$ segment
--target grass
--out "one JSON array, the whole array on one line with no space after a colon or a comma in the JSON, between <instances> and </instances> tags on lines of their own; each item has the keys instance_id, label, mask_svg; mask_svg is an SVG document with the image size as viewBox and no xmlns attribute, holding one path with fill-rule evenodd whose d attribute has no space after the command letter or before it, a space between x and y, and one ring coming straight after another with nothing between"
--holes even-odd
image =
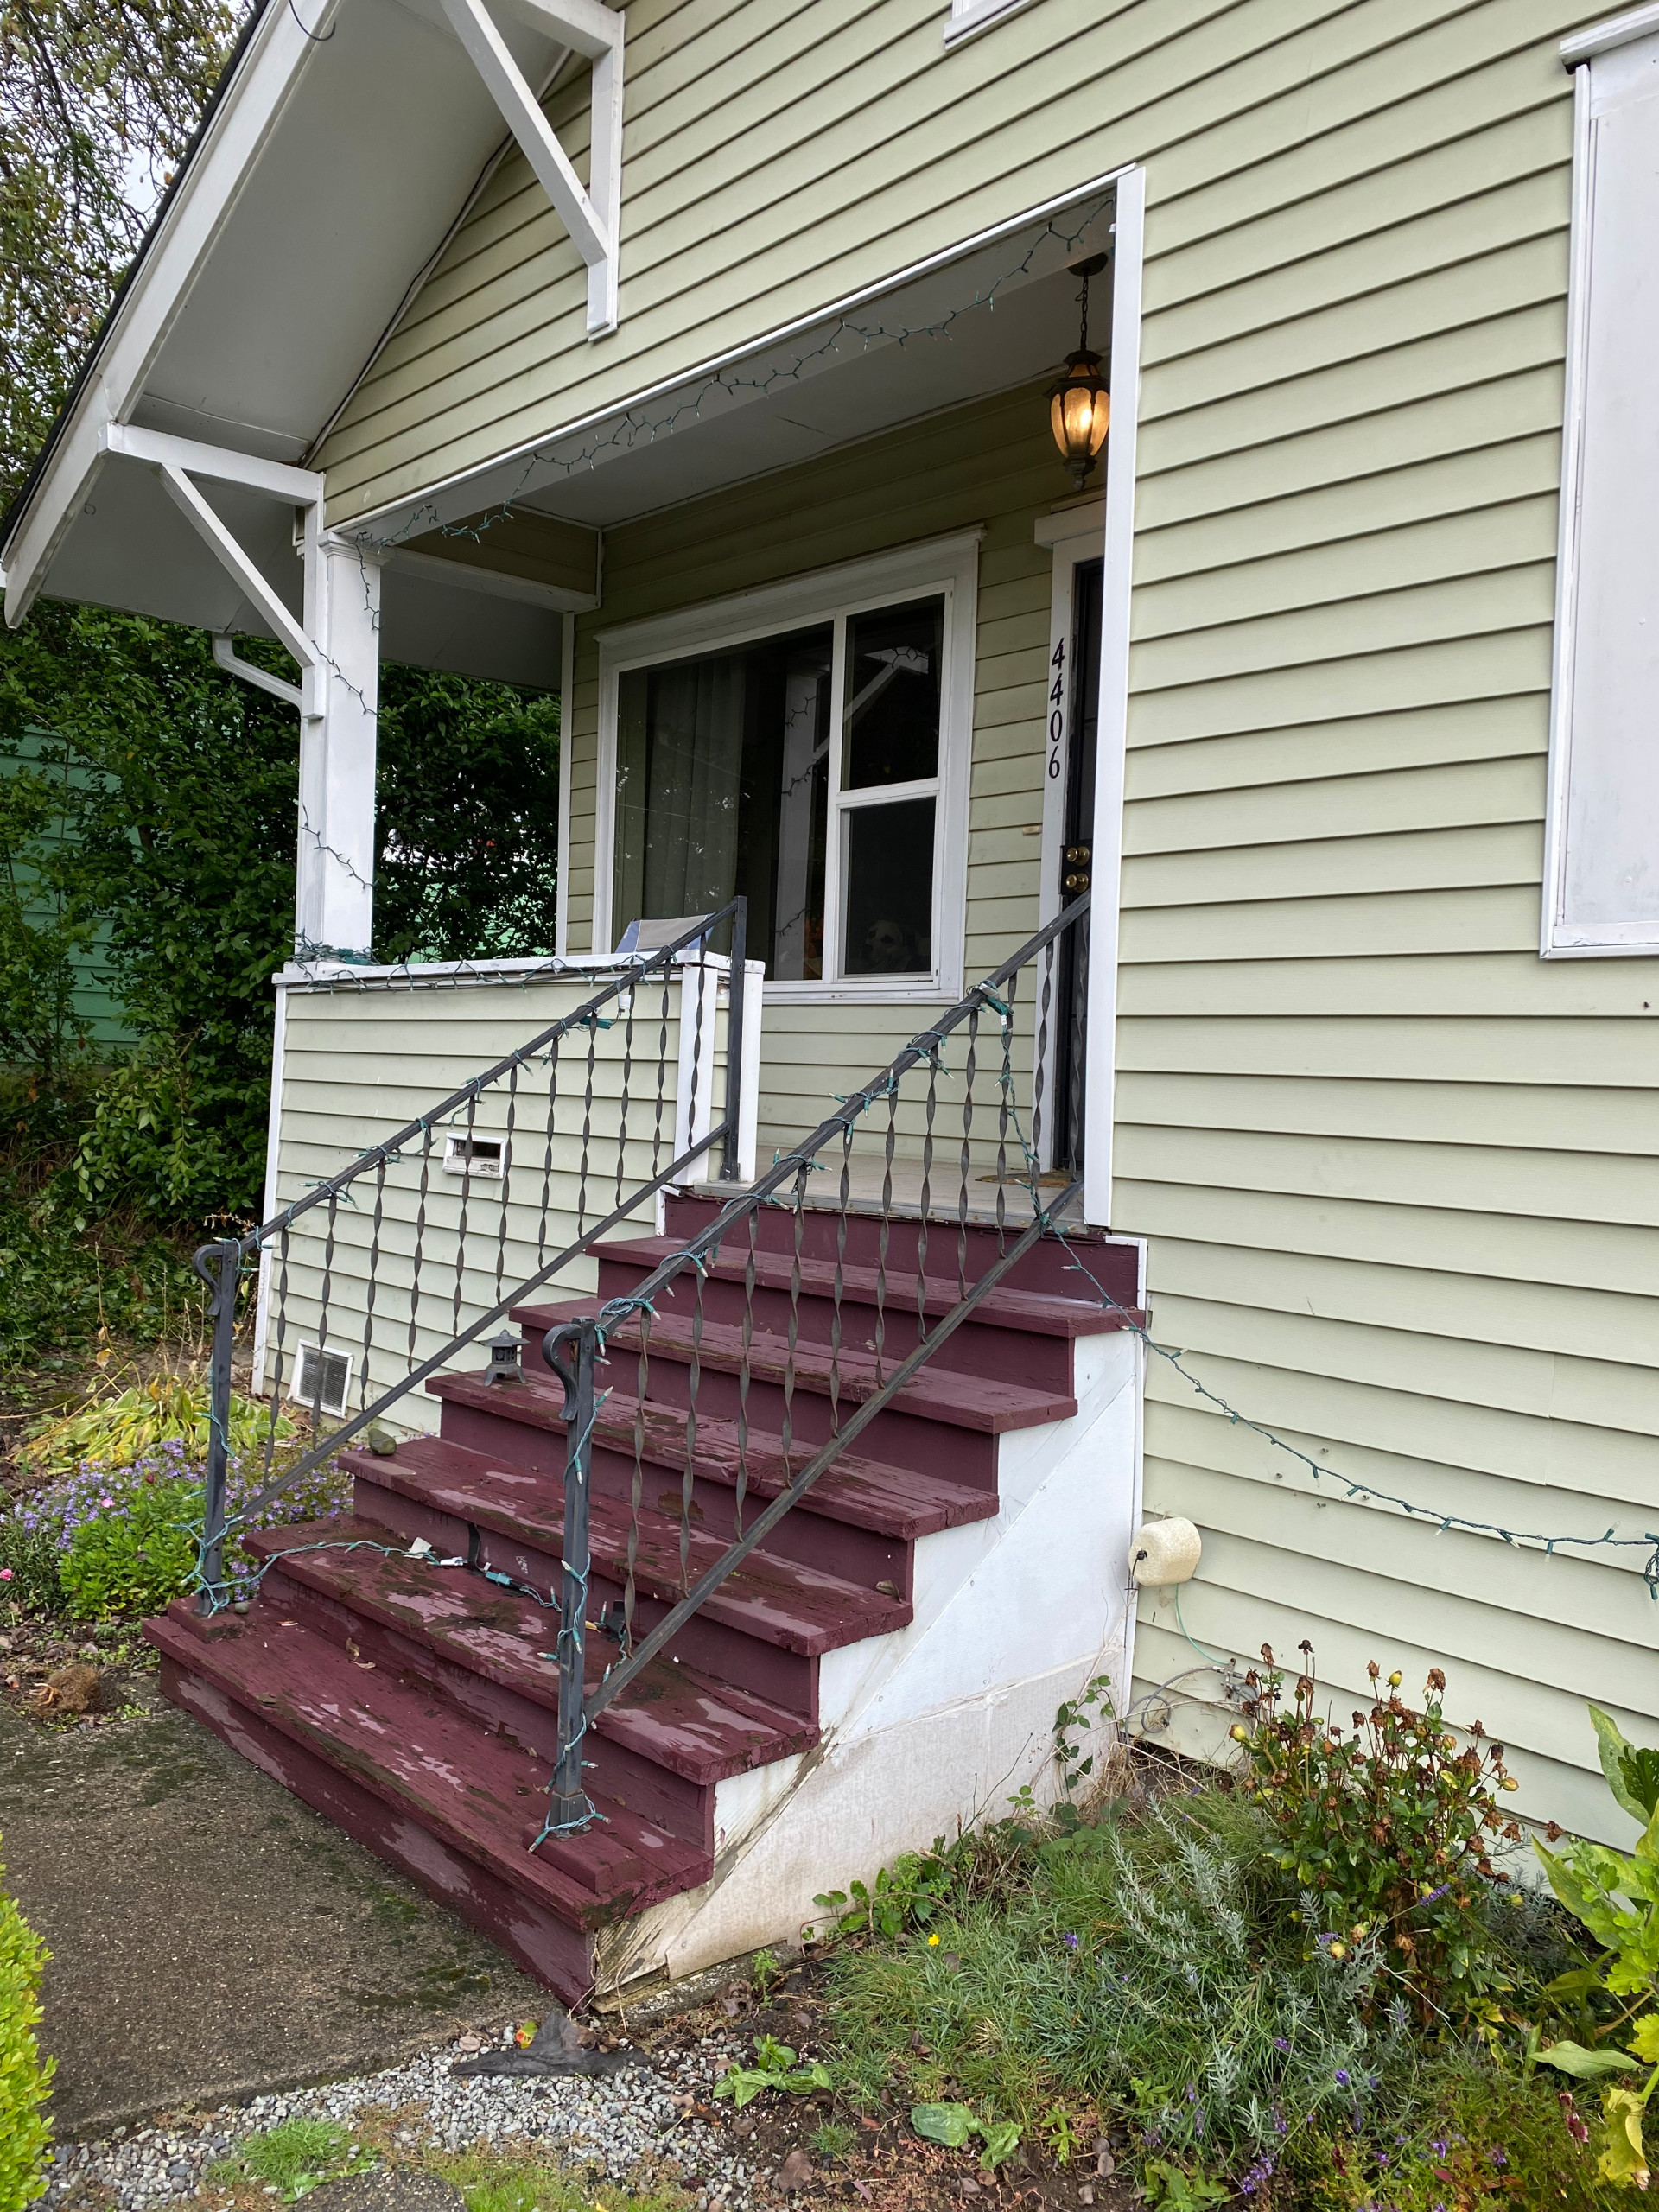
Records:
<instances>
[{"instance_id":1,"label":"grass","mask_svg":"<svg viewBox=\"0 0 1659 2212\"><path fill-rule=\"evenodd\" d=\"M235 2157L218 2163L207 2177L211 2184L229 2188L242 2181L276 2189L284 2202L293 2202L312 2189L346 2175L367 2171L378 2163L374 2152L342 2124L319 2119L295 2118L250 2139Z\"/></svg>"},{"instance_id":2,"label":"grass","mask_svg":"<svg viewBox=\"0 0 1659 2212\"><path fill-rule=\"evenodd\" d=\"M971 1866L925 1926L842 1949L833 1962L840 2079L863 2107L963 2103L983 2122L1005 2121L1052 2152L1112 2127L1128 2133L1138 2177L1152 2202L1200 2204L1216 2189L1277 2212L1427 2212L1486 2198L1589 2212L1598 2199L1593 2163L1567 2131L1554 2085L1469 2042L1427 2038L1395 1998L1374 1940L1333 1958L1312 1905L1277 1869L1262 1816L1237 1794L1209 1785L1107 1806L1095 1825L1024 1845L1011 1861L991 1857L991 1878ZM1534 1985L1566 1963L1543 1906L1494 1906L1492 1941L1516 1985Z\"/></svg>"},{"instance_id":3,"label":"grass","mask_svg":"<svg viewBox=\"0 0 1659 2212\"><path fill-rule=\"evenodd\" d=\"M290 2203L327 2182L385 2164L427 2172L451 2183L462 2193L469 2212L688 2212L685 2192L668 2184L625 2187L598 2180L591 2171L572 2167L534 2149L405 2150L391 2145L391 2115L365 2111L354 2128L325 2120L296 2117L249 2139L233 2157L219 2162L206 2177L209 2190L226 2190L249 2202L269 2189Z\"/></svg>"},{"instance_id":4,"label":"grass","mask_svg":"<svg viewBox=\"0 0 1659 2212\"><path fill-rule=\"evenodd\" d=\"M537 2153L475 2149L456 2153L429 2152L420 2161L423 2168L461 2189L471 2212L683 2212L689 2202L683 2191L669 2185L639 2190L610 2183Z\"/></svg>"},{"instance_id":5,"label":"grass","mask_svg":"<svg viewBox=\"0 0 1659 2212\"><path fill-rule=\"evenodd\" d=\"M830 2119L815 2128L810 2139L813 2149L823 2158L832 2160L846 2159L857 2146L857 2131L843 2123Z\"/></svg>"}]
</instances>

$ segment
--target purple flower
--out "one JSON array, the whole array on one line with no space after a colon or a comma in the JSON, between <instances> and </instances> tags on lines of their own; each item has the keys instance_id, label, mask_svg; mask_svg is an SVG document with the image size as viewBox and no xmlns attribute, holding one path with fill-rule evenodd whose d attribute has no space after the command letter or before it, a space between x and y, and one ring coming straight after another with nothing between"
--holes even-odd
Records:
<instances>
[{"instance_id":1,"label":"purple flower","mask_svg":"<svg viewBox=\"0 0 1659 2212\"><path fill-rule=\"evenodd\" d=\"M1338 2069L1335 2073L1335 2080L1338 2084L1345 2088L1350 2084L1350 2075L1348 2070L1344 2069Z\"/></svg>"},{"instance_id":2,"label":"purple flower","mask_svg":"<svg viewBox=\"0 0 1659 2212\"><path fill-rule=\"evenodd\" d=\"M1273 2039L1274 2047L1281 2052L1288 2053L1291 2047L1289 2040L1282 2036L1275 2036Z\"/></svg>"},{"instance_id":3,"label":"purple flower","mask_svg":"<svg viewBox=\"0 0 1659 2212\"><path fill-rule=\"evenodd\" d=\"M1066 1932L1061 1939L1068 1948L1074 1952L1079 1948L1079 1939L1076 1933Z\"/></svg>"}]
</instances>

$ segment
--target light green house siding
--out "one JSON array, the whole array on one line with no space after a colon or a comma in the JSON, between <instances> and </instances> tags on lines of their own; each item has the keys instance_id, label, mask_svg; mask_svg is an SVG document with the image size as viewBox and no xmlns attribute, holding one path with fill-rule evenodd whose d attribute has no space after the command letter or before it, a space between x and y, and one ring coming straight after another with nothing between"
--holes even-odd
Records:
<instances>
[{"instance_id":1,"label":"light green house siding","mask_svg":"<svg viewBox=\"0 0 1659 2212\"><path fill-rule=\"evenodd\" d=\"M1350 1499L1346 1482L1372 1483L1429 1510L1555 1536L1659 1526L1658 963L1537 957L1567 264L1571 94L1554 44L1588 16L1558 0L1142 0L1130 6L1043 0L957 51L943 48L944 0L630 6L622 330L600 347L582 343L575 262L516 162L506 162L334 433L326 455L335 513L346 518L563 424L1128 160L1146 165L1147 196L1113 1227L1147 1237L1154 1327L1209 1387L1333 1472L1326 1487L1152 1360L1146 1428L1147 1505L1199 1522L1205 1561L1184 1604L1190 1638L1224 1653L1311 1642L1344 1704L1368 1661L1448 1670L1454 1716L1481 1719L1515 1748L1527 1808L1606 1831L1583 1700L1597 1696L1649 1739L1659 1726L1659 1620L1636 1550L1541 1554ZM1033 919L1046 561L1030 537L1053 480L1027 391L608 534L605 609L582 627L573 722L572 945L586 943L596 702L592 627L983 520L968 972L978 973ZM842 1008L768 1016L769 1130L822 1098L827 1071L874 1067L906 1020ZM1141 1688L1180 1676L1167 1738L1198 1749L1217 1740L1216 1686L1170 1610L1145 1606L1137 1640Z\"/></svg>"}]
</instances>

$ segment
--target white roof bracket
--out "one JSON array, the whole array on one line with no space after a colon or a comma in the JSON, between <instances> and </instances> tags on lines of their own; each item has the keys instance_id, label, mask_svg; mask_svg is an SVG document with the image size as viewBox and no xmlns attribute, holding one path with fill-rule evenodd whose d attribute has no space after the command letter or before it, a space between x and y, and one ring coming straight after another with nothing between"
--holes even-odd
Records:
<instances>
[{"instance_id":1,"label":"white roof bracket","mask_svg":"<svg viewBox=\"0 0 1659 2212\"><path fill-rule=\"evenodd\" d=\"M584 189L530 86L518 66L482 0L442 0L445 14L588 269L587 327L590 340L614 330L618 321L618 251L620 201L623 17L593 0L507 0L522 16L557 34L566 47L593 58L589 188Z\"/></svg>"},{"instance_id":2,"label":"white roof bracket","mask_svg":"<svg viewBox=\"0 0 1659 2212\"><path fill-rule=\"evenodd\" d=\"M103 450L155 467L168 493L302 671L302 685L297 688L237 657L227 635L214 636L213 658L219 666L296 707L302 715L314 719L322 715L323 655L198 488L194 476L243 486L307 509L307 541L315 537L321 520L324 483L321 474L160 433L111 423L100 434Z\"/></svg>"},{"instance_id":3,"label":"white roof bracket","mask_svg":"<svg viewBox=\"0 0 1659 2212\"><path fill-rule=\"evenodd\" d=\"M212 640L213 658L217 665L244 681L270 694L298 711L304 713L304 695L302 689L237 655L231 635L214 632Z\"/></svg>"}]
</instances>

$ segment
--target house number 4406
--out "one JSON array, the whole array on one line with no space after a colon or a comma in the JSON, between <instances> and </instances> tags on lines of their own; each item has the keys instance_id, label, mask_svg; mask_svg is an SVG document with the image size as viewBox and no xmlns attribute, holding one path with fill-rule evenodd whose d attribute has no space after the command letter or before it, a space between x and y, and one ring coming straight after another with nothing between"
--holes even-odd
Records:
<instances>
[{"instance_id":1,"label":"house number 4406","mask_svg":"<svg viewBox=\"0 0 1659 2212\"><path fill-rule=\"evenodd\" d=\"M1051 658L1053 678L1049 695L1051 710L1048 721L1048 752L1046 774L1049 779L1057 779L1061 776L1064 752L1066 642L1062 636L1055 644Z\"/></svg>"}]
</instances>

